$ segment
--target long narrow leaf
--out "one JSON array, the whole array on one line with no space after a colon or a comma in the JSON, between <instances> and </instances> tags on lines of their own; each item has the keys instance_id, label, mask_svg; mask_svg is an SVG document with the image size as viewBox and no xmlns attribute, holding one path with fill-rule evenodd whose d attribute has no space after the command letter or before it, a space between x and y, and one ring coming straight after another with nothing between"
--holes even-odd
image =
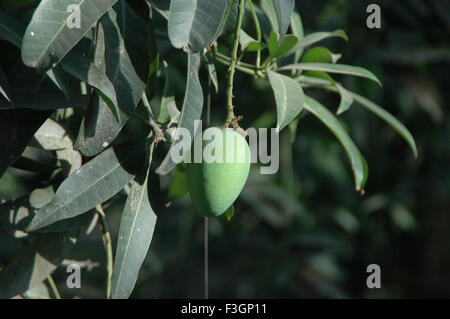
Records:
<instances>
[{"instance_id":1,"label":"long narrow leaf","mask_svg":"<svg viewBox=\"0 0 450 319\"><path fill-rule=\"evenodd\" d=\"M305 96L304 108L310 112L326 125L332 132L343 146L349 158L352 168L354 176L356 190L362 190L368 177L368 170L366 161L350 137L334 115L324 106L315 100L307 96Z\"/></svg>"},{"instance_id":2,"label":"long narrow leaf","mask_svg":"<svg viewBox=\"0 0 450 319\"><path fill-rule=\"evenodd\" d=\"M139 274L140 269L146 255L152 239L157 217L151 207L148 195L148 189L149 167L147 167L141 175L137 177L131 184L131 189L128 196L122 216L117 243L116 254L112 279L112 298L117 299L128 298L132 292ZM153 152L153 144L150 151Z\"/></svg>"},{"instance_id":3,"label":"long narrow leaf","mask_svg":"<svg viewBox=\"0 0 450 319\"><path fill-rule=\"evenodd\" d=\"M200 54L188 54L188 66L186 90L185 96L179 122L178 127L185 128L190 132L191 139L193 139L195 135L194 121L200 119L202 112L204 99L201 85L199 80L198 73L201 61ZM177 164L172 159L173 144L177 142L174 141L165 158L156 171L159 174L164 175L170 172Z\"/></svg>"},{"instance_id":4,"label":"long narrow leaf","mask_svg":"<svg viewBox=\"0 0 450 319\"><path fill-rule=\"evenodd\" d=\"M325 39L336 37L340 37L346 41L348 41L348 37L344 30L339 29L332 32L319 32L313 33L303 37L298 43L295 48L291 50L289 54L292 54L303 48L314 44Z\"/></svg>"},{"instance_id":5,"label":"long narrow leaf","mask_svg":"<svg viewBox=\"0 0 450 319\"><path fill-rule=\"evenodd\" d=\"M351 95L355 102L359 104L367 109L376 115L383 120L388 124L403 137L410 147L415 157L419 156L415 140L410 131L396 118L390 113L384 109L380 106L366 98L354 92L346 91ZM339 91L336 87L328 85L323 85L322 87L330 91L339 93Z\"/></svg>"},{"instance_id":6,"label":"long narrow leaf","mask_svg":"<svg viewBox=\"0 0 450 319\"><path fill-rule=\"evenodd\" d=\"M391 114L381 107L364 97L360 95L353 92L350 92L356 102L370 111L382 119L386 122L402 136L409 145L415 157L418 157L418 152L414 137L412 135L408 129L397 119Z\"/></svg>"},{"instance_id":7,"label":"long narrow leaf","mask_svg":"<svg viewBox=\"0 0 450 319\"><path fill-rule=\"evenodd\" d=\"M126 1L120 1L100 20L104 35L104 41L105 53L98 49L96 60L102 61L106 74L114 86L118 102L120 123L116 119L104 100L96 96L87 111L76 142L76 146L85 156L94 156L103 150L112 143L135 110L145 88L145 81L147 77L148 68L147 33L147 29L144 21L134 13Z\"/></svg>"},{"instance_id":8,"label":"long narrow leaf","mask_svg":"<svg viewBox=\"0 0 450 319\"><path fill-rule=\"evenodd\" d=\"M332 73L351 75L355 76L369 79L375 82L381 86L381 83L377 77L371 72L361 67L354 66L341 64L319 63L299 63L295 64L292 64L279 68L279 70L297 70L316 71L320 71Z\"/></svg>"},{"instance_id":9,"label":"long narrow leaf","mask_svg":"<svg viewBox=\"0 0 450 319\"><path fill-rule=\"evenodd\" d=\"M58 189L54 197L52 202L40 209L31 222L27 229L29 232L51 224L57 221L77 216L84 213L112 197L126 185L129 181L133 179L137 171L142 165L144 161L141 151L142 145L131 143L125 143L116 147L108 149L84 165L74 173L64 180Z\"/></svg>"},{"instance_id":10,"label":"long narrow leaf","mask_svg":"<svg viewBox=\"0 0 450 319\"><path fill-rule=\"evenodd\" d=\"M280 40L279 38L280 43L282 43L289 27L293 10L294 10L295 2L294 0L274 0L274 5L276 10L277 18L279 29L279 34Z\"/></svg>"},{"instance_id":11,"label":"long narrow leaf","mask_svg":"<svg viewBox=\"0 0 450 319\"><path fill-rule=\"evenodd\" d=\"M46 71L58 63L82 38L91 28L94 23L110 8L118 1L116 0L43 0L35 10L32 19L27 27L23 38L22 53L22 58L24 63L31 67ZM75 20L78 13L80 18L80 25L71 25L76 22ZM78 8L72 12L70 8Z\"/></svg>"}]
</instances>

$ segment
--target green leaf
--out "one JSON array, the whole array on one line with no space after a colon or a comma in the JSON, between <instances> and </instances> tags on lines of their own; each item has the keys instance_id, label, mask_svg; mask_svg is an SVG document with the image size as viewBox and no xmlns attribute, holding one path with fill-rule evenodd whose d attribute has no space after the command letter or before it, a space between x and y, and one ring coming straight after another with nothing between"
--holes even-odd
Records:
<instances>
[{"instance_id":1,"label":"green leaf","mask_svg":"<svg viewBox=\"0 0 450 319\"><path fill-rule=\"evenodd\" d=\"M324 106L315 100L305 95L304 108L310 112L326 125L332 132L343 146L351 163L355 181L355 187L358 191L363 189L368 176L368 169L366 161L354 143L340 123L338 119Z\"/></svg>"},{"instance_id":2,"label":"green leaf","mask_svg":"<svg viewBox=\"0 0 450 319\"><path fill-rule=\"evenodd\" d=\"M5 40L10 42L19 48L21 47L22 37L25 31L25 27L22 22L14 18L4 14L0 14L0 40Z\"/></svg>"},{"instance_id":3,"label":"green leaf","mask_svg":"<svg viewBox=\"0 0 450 319\"><path fill-rule=\"evenodd\" d=\"M54 194L53 187L50 186L45 188L40 188L33 190L30 194L24 195L16 199L0 204L0 231L9 232L18 231L25 231L37 211L52 201ZM78 229L88 224L92 218L92 214L87 213L73 218L59 221L36 231L36 233L51 233Z\"/></svg>"},{"instance_id":4,"label":"green leaf","mask_svg":"<svg viewBox=\"0 0 450 319\"><path fill-rule=\"evenodd\" d=\"M277 51L277 57L283 56L284 55L288 53L297 43L298 42L298 38L296 36L292 35L286 35L283 41L279 47Z\"/></svg>"},{"instance_id":5,"label":"green leaf","mask_svg":"<svg viewBox=\"0 0 450 319\"><path fill-rule=\"evenodd\" d=\"M261 6L264 12L268 18L272 27L272 30L277 33L281 32L280 31L278 21L277 14L274 3L272 0L261 0Z\"/></svg>"},{"instance_id":6,"label":"green leaf","mask_svg":"<svg viewBox=\"0 0 450 319\"><path fill-rule=\"evenodd\" d=\"M302 23L301 17L295 8L294 9L294 10L291 17L291 28L293 35L295 35L298 39L302 39L304 36L303 24ZM303 48L298 48L295 53L294 62L295 64L299 61L301 56L303 52Z\"/></svg>"},{"instance_id":7,"label":"green leaf","mask_svg":"<svg viewBox=\"0 0 450 319\"><path fill-rule=\"evenodd\" d=\"M156 41L156 37L152 19L150 16L147 22L148 44L149 63L148 72L145 91L148 97L152 97L157 89L158 81L157 77L158 77L159 66L160 62L158 49Z\"/></svg>"},{"instance_id":8,"label":"green leaf","mask_svg":"<svg viewBox=\"0 0 450 319\"><path fill-rule=\"evenodd\" d=\"M332 32L318 32L310 34L301 38L296 46L291 50L290 54L294 53L298 50L316 43L325 39L336 37L340 37L346 41L348 41L348 37L345 31L339 29Z\"/></svg>"},{"instance_id":9,"label":"green leaf","mask_svg":"<svg viewBox=\"0 0 450 319\"><path fill-rule=\"evenodd\" d=\"M375 75L371 72L363 68L349 65L340 64L318 63L296 63L298 64L293 64L282 67L277 70L300 70L317 71L321 71L340 74L344 74L356 76L369 79L375 82L381 86L381 83Z\"/></svg>"},{"instance_id":10,"label":"green leaf","mask_svg":"<svg viewBox=\"0 0 450 319\"><path fill-rule=\"evenodd\" d=\"M274 4L276 12L278 24L278 28L280 37L280 42L282 42L283 41L289 27L293 10L294 10L295 5L295 1L293 0L274 0Z\"/></svg>"},{"instance_id":11,"label":"green leaf","mask_svg":"<svg viewBox=\"0 0 450 319\"><path fill-rule=\"evenodd\" d=\"M248 35L245 31L241 29L240 32L240 37L239 42L240 40L241 51L246 51L250 52L259 51L263 49L264 49L264 44L260 42Z\"/></svg>"},{"instance_id":12,"label":"green leaf","mask_svg":"<svg viewBox=\"0 0 450 319\"><path fill-rule=\"evenodd\" d=\"M302 111L289 123L288 127L291 139L291 143L294 143L296 139L297 132L300 120L301 119L304 117L306 112L305 112L303 108Z\"/></svg>"},{"instance_id":13,"label":"green leaf","mask_svg":"<svg viewBox=\"0 0 450 319\"><path fill-rule=\"evenodd\" d=\"M324 47L315 47L311 49L310 49L306 52L305 53L302 59L302 62L308 63L312 62L327 63L333 63L333 64L337 62L341 56L340 54L334 54L328 49Z\"/></svg>"},{"instance_id":14,"label":"green leaf","mask_svg":"<svg viewBox=\"0 0 450 319\"><path fill-rule=\"evenodd\" d=\"M303 91L298 82L289 77L269 70L267 73L274 93L277 109L277 131L279 132L295 118L301 111L303 107L304 97Z\"/></svg>"},{"instance_id":15,"label":"green leaf","mask_svg":"<svg viewBox=\"0 0 450 319\"><path fill-rule=\"evenodd\" d=\"M67 148L72 146L73 144L71 139L64 128L57 122L49 117L45 122L35 133L33 139L30 144L30 146L37 146L42 148L46 150L58 150Z\"/></svg>"},{"instance_id":16,"label":"green leaf","mask_svg":"<svg viewBox=\"0 0 450 319\"><path fill-rule=\"evenodd\" d=\"M201 57L200 54L188 54L188 64L187 81L184 100L179 122L177 127L186 128L190 133L191 140L195 135L194 121L200 119L201 117L204 101L202 88L199 80L198 73L201 61ZM156 171L159 175L164 175L170 172L178 163L173 162L171 154L174 145L177 141L174 140L165 158Z\"/></svg>"},{"instance_id":17,"label":"green leaf","mask_svg":"<svg viewBox=\"0 0 450 319\"><path fill-rule=\"evenodd\" d=\"M333 55L327 48L321 47L316 47L307 51L304 55L302 59L303 63L317 62L324 63L334 63L337 55ZM306 71L304 74L308 76L324 79L334 84L334 79L325 72L321 71ZM301 74L301 69L300 72Z\"/></svg>"},{"instance_id":18,"label":"green leaf","mask_svg":"<svg viewBox=\"0 0 450 319\"><path fill-rule=\"evenodd\" d=\"M62 61L61 64L64 70L72 75L81 81L82 81L97 89L99 93L110 108L119 123L120 121L118 107L118 103L114 86L104 72L79 53L73 51L68 53Z\"/></svg>"},{"instance_id":19,"label":"green leaf","mask_svg":"<svg viewBox=\"0 0 450 319\"><path fill-rule=\"evenodd\" d=\"M10 89L9 86L8 81L2 67L0 65L0 93L9 101L7 102L11 102L11 100L8 93Z\"/></svg>"},{"instance_id":20,"label":"green leaf","mask_svg":"<svg viewBox=\"0 0 450 319\"><path fill-rule=\"evenodd\" d=\"M232 205L225 211L224 215L225 215L228 222L231 221L232 217L233 217L235 212L234 205Z\"/></svg>"},{"instance_id":21,"label":"green leaf","mask_svg":"<svg viewBox=\"0 0 450 319\"><path fill-rule=\"evenodd\" d=\"M144 91L148 68L148 50L146 46L147 40L147 28L144 21L138 17L125 1L121 1L100 20L100 24L103 28L105 49L103 54L100 49L96 54L99 61L104 61L106 74L114 86L119 108L120 123L115 119L114 115L101 98L95 96L85 115L76 143L76 147L83 154L87 156L94 156L103 150L112 143L135 110L137 105L141 98ZM99 34L99 39L103 38Z\"/></svg>"},{"instance_id":22,"label":"green leaf","mask_svg":"<svg viewBox=\"0 0 450 319\"><path fill-rule=\"evenodd\" d=\"M25 292L40 284L50 274L56 269L63 259L67 257L77 240L77 232L72 232L68 233L62 232L63 233L45 234L40 235L5 267L0 273L0 298L10 298Z\"/></svg>"},{"instance_id":23,"label":"green leaf","mask_svg":"<svg viewBox=\"0 0 450 319\"><path fill-rule=\"evenodd\" d=\"M5 170L16 160L20 157L25 148L34 134L47 119L51 115L52 111L36 111L25 109L13 109L11 110L0 110L0 143L1 147L0 158L0 177L4 174Z\"/></svg>"},{"instance_id":24,"label":"green leaf","mask_svg":"<svg viewBox=\"0 0 450 319\"><path fill-rule=\"evenodd\" d=\"M22 156L18 159L13 163L12 163L11 167L18 169L24 170L24 171L41 173L51 175L58 167L49 163L35 159Z\"/></svg>"},{"instance_id":25,"label":"green leaf","mask_svg":"<svg viewBox=\"0 0 450 319\"><path fill-rule=\"evenodd\" d=\"M169 112L169 108L175 108L179 112L176 106L174 87L172 75L171 68L166 61L163 61L163 67L165 80L163 94L159 111L157 118L158 123L165 123L171 119Z\"/></svg>"},{"instance_id":26,"label":"green leaf","mask_svg":"<svg viewBox=\"0 0 450 319\"><path fill-rule=\"evenodd\" d=\"M268 44L269 53L270 57L274 58L277 56L278 46L278 34L274 31L273 30L270 34Z\"/></svg>"},{"instance_id":27,"label":"green leaf","mask_svg":"<svg viewBox=\"0 0 450 319\"><path fill-rule=\"evenodd\" d=\"M187 184L186 173L181 171L177 169L171 181L168 192L167 200L168 204L174 200L185 197L188 191L187 186Z\"/></svg>"},{"instance_id":28,"label":"green leaf","mask_svg":"<svg viewBox=\"0 0 450 319\"><path fill-rule=\"evenodd\" d=\"M211 54L207 51L206 53L205 51L205 58L207 62L207 64L209 76L217 94L219 89L219 85L218 80L216 69L214 63L214 59Z\"/></svg>"},{"instance_id":29,"label":"green leaf","mask_svg":"<svg viewBox=\"0 0 450 319\"><path fill-rule=\"evenodd\" d=\"M82 167L65 179L58 189L51 203L40 209L29 225L27 231L33 231L61 220L77 216L84 213L112 197L134 178L137 171L145 161L142 155L142 144L124 143L113 148L109 148L82 166Z\"/></svg>"},{"instance_id":30,"label":"green leaf","mask_svg":"<svg viewBox=\"0 0 450 319\"><path fill-rule=\"evenodd\" d=\"M369 100L362 96L353 92L350 92L353 97L354 101L366 108L389 124L389 125L401 135L409 145L413 153L416 158L418 157L418 152L414 138L408 129L397 119L391 114L378 105Z\"/></svg>"},{"instance_id":31,"label":"green leaf","mask_svg":"<svg viewBox=\"0 0 450 319\"><path fill-rule=\"evenodd\" d=\"M170 6L170 1L166 0L146 0L151 6L161 14L164 18L168 20L170 15L170 10L169 12Z\"/></svg>"},{"instance_id":32,"label":"green leaf","mask_svg":"<svg viewBox=\"0 0 450 319\"><path fill-rule=\"evenodd\" d=\"M35 10L31 20L27 27L23 38L22 55L23 62L28 66L46 71L55 65L77 44L90 29L95 22L110 8L118 1L116 0L43 0ZM76 27L71 27L72 17L77 14L68 10L70 5L78 5L81 23L80 28Z\"/></svg>"},{"instance_id":33,"label":"green leaf","mask_svg":"<svg viewBox=\"0 0 450 319\"><path fill-rule=\"evenodd\" d=\"M339 115L346 111L350 108L353 103L354 100L352 94L344 88L341 84L337 83L335 83L337 89L338 89L340 97L341 97L340 103L338 108L336 114Z\"/></svg>"},{"instance_id":34,"label":"green leaf","mask_svg":"<svg viewBox=\"0 0 450 319\"><path fill-rule=\"evenodd\" d=\"M71 85L67 72L66 74L61 66L62 65L57 65L57 66L47 71L47 75L58 88L65 96L68 101L70 98L70 85Z\"/></svg>"},{"instance_id":35,"label":"green leaf","mask_svg":"<svg viewBox=\"0 0 450 319\"><path fill-rule=\"evenodd\" d=\"M121 299L129 297L134 287L142 264L146 255L152 239L157 217L150 204L147 187L149 175L149 168L147 167L131 184L131 189L128 196L122 216L119 230L113 274L112 275L112 299ZM153 152L153 145L150 151Z\"/></svg>"},{"instance_id":36,"label":"green leaf","mask_svg":"<svg viewBox=\"0 0 450 319\"><path fill-rule=\"evenodd\" d=\"M11 98L14 104L4 101L0 99L0 109L18 109L23 108L37 110L52 110L62 108L84 108L88 103L88 97L80 95L72 95L69 100L62 95L41 91L35 93L33 89L29 87L11 87L10 94L11 92Z\"/></svg>"},{"instance_id":37,"label":"green leaf","mask_svg":"<svg viewBox=\"0 0 450 319\"><path fill-rule=\"evenodd\" d=\"M168 23L168 32L170 41L175 48L180 48L194 53L199 52L217 38L220 32L226 16L228 1L222 0L172 0L170 6L170 15Z\"/></svg>"},{"instance_id":38,"label":"green leaf","mask_svg":"<svg viewBox=\"0 0 450 319\"><path fill-rule=\"evenodd\" d=\"M11 17L0 14L0 29L4 32L2 35L0 31L0 39L3 39L9 41L13 44L20 49L22 45L22 38L24 34L26 26L19 20ZM62 70L61 66L57 66L52 69L47 71L47 75L54 83L65 95L68 100L70 98L69 89L69 84L66 76Z\"/></svg>"},{"instance_id":39,"label":"green leaf","mask_svg":"<svg viewBox=\"0 0 450 319\"><path fill-rule=\"evenodd\" d=\"M42 282L31 289L25 292L20 295L15 296L14 298L25 299L51 299L51 295L49 289L44 282Z\"/></svg>"}]
</instances>

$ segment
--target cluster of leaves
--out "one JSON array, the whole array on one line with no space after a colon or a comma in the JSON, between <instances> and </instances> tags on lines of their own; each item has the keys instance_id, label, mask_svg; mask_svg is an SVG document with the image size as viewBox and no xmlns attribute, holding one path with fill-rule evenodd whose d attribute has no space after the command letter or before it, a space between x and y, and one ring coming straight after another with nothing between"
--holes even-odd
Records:
<instances>
[{"instance_id":1,"label":"cluster of leaves","mask_svg":"<svg viewBox=\"0 0 450 319\"><path fill-rule=\"evenodd\" d=\"M287 127L294 133L302 116L307 112L313 114L331 130L345 149L351 163L357 191L363 189L368 173L366 161L337 117L356 102L384 120L403 136L417 155L415 142L408 130L388 112L365 98L344 88L332 75L345 74L368 79L380 84L376 76L364 68L337 63L341 56L315 44L325 39L335 37L348 40L344 31L320 32L304 35L301 19L292 0L262 0L260 7L249 1L196 0L142 1L133 7L125 0L94 1L44 0L31 10L27 4L10 14L0 14L0 40L9 42L20 50L21 57L17 58L18 50L10 49L15 64L7 70L0 69L0 106L6 134L1 137L3 149L0 155L0 174L11 166L47 174L42 187L18 199L0 205L2 230L21 234L31 244L0 272L0 297L13 297L39 285L69 253L82 227L89 225L98 216L103 220L102 208L122 195L127 197L121 220L113 269L109 276L112 285L107 287L107 296L126 298L130 296L151 241L157 217L150 203L150 180L157 174L165 175L173 171L176 166L166 148L155 148L160 140L171 142L171 134L176 127L187 128L194 137L194 121L202 117L204 98L198 71L204 64L217 91L219 86L215 63L230 64L234 62L236 70L268 81L273 90L276 107L278 132ZM173 67L161 59L168 43L186 52L187 64L185 94L179 111L174 94ZM335 115L315 99L303 93L305 89L317 88L339 93L341 101ZM187 195L183 171L175 170L168 196L170 201ZM51 153L53 161L50 165L22 155L26 147L37 148ZM74 2L79 4L82 22L80 28L69 28L68 23L74 14L65 9ZM147 128L135 137L126 134L134 119L144 122ZM233 40L239 40L240 54L237 60L229 54ZM153 152L162 153L163 158L157 169L152 171ZM156 19L167 20L163 29L156 28ZM235 31L236 26L241 27L239 16L242 11L244 18L240 32ZM103 232L107 233L106 225L102 222ZM237 32L240 39L232 39Z\"/></svg>"}]
</instances>

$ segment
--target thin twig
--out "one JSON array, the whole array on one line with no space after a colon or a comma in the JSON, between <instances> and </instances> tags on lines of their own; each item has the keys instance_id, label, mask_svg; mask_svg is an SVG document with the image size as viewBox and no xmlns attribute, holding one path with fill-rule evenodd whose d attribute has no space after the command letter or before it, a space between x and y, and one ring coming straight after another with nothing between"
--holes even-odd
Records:
<instances>
[{"instance_id":1,"label":"thin twig","mask_svg":"<svg viewBox=\"0 0 450 319\"><path fill-rule=\"evenodd\" d=\"M146 93L144 92L142 96L142 101L148 115L148 122L152 128L156 138L157 138L159 142L161 140L165 140L163 131L162 130L157 123L155 119L154 115L147 97Z\"/></svg>"},{"instance_id":2,"label":"thin twig","mask_svg":"<svg viewBox=\"0 0 450 319\"><path fill-rule=\"evenodd\" d=\"M235 117L233 107L233 87L234 77L236 65L239 42L240 29L242 24L243 17L245 10L245 0L240 0L238 11L239 9L238 18L236 23L234 41L231 57L231 61L228 74L227 99L227 113L225 121L222 127L228 127L234 118Z\"/></svg>"},{"instance_id":3,"label":"thin twig","mask_svg":"<svg viewBox=\"0 0 450 319\"><path fill-rule=\"evenodd\" d=\"M103 209L101 204L96 206L96 210L99 216L101 227L103 241L106 254L107 263L106 268L107 275L106 286L106 299L111 299L111 281L113 269L113 258L112 243L110 234L106 219L106 216Z\"/></svg>"},{"instance_id":4,"label":"thin twig","mask_svg":"<svg viewBox=\"0 0 450 319\"><path fill-rule=\"evenodd\" d=\"M61 296L54 280L53 279L51 275L48 275L46 279L47 284L48 283L50 290L52 294L55 299L61 299Z\"/></svg>"},{"instance_id":5,"label":"thin twig","mask_svg":"<svg viewBox=\"0 0 450 319\"><path fill-rule=\"evenodd\" d=\"M259 42L261 42L262 38L261 30L259 21L253 6L253 4L251 0L248 0L249 5L252 13L253 21L254 19L255 29L258 43ZM257 52L256 65L259 69L260 66L261 56L261 52L259 49Z\"/></svg>"},{"instance_id":6,"label":"thin twig","mask_svg":"<svg viewBox=\"0 0 450 319\"><path fill-rule=\"evenodd\" d=\"M205 299L209 299L209 259L208 236L209 238L208 224L209 222L208 217L204 217L204 293Z\"/></svg>"}]
</instances>

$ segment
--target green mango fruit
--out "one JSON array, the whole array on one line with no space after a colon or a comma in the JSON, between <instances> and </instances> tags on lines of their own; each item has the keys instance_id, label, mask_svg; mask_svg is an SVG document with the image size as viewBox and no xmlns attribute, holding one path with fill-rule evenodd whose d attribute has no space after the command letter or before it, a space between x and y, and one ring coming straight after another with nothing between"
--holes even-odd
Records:
<instances>
[{"instance_id":1,"label":"green mango fruit","mask_svg":"<svg viewBox=\"0 0 450 319\"><path fill-rule=\"evenodd\" d=\"M244 137L231 129L217 128L211 128L205 131L204 138L202 144L202 163L186 163L187 183L188 189L195 207L200 214L204 216L218 216L224 213L233 203L237 199L245 184L249 173L250 165L250 149ZM205 136L208 131L211 133L211 137L208 141ZM192 149L192 153L196 152Z\"/></svg>"}]
</instances>

